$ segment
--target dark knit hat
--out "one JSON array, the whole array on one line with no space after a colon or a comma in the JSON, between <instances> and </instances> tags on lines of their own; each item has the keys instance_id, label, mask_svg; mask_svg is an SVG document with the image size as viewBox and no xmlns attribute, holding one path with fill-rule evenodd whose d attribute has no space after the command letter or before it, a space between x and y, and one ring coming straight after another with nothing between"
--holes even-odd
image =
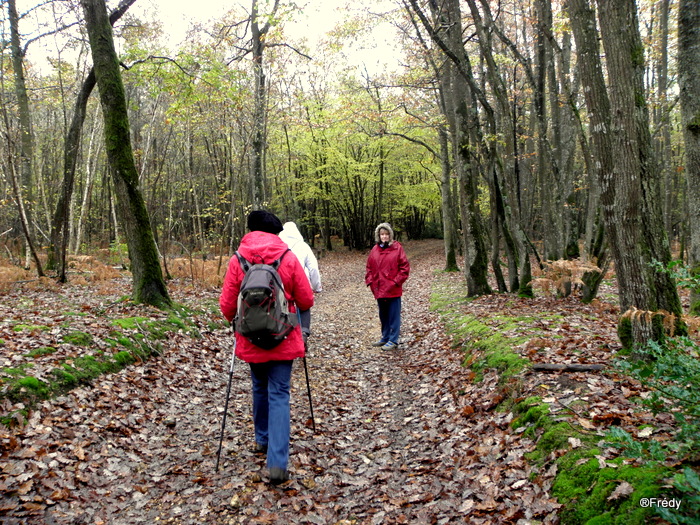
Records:
<instances>
[{"instance_id":1,"label":"dark knit hat","mask_svg":"<svg viewBox=\"0 0 700 525\"><path fill-rule=\"evenodd\" d=\"M250 213L247 219L247 226L250 231L261 231L274 234L278 234L283 230L283 226L279 218L273 214L264 210L255 210Z\"/></svg>"}]
</instances>

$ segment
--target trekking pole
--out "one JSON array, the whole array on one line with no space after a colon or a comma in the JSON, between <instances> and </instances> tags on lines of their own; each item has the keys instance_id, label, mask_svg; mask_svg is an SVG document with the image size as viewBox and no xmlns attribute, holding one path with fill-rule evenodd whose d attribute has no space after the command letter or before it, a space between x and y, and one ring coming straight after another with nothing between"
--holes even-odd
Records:
<instances>
[{"instance_id":1,"label":"trekking pole","mask_svg":"<svg viewBox=\"0 0 700 525\"><path fill-rule=\"evenodd\" d=\"M216 463L215 472L218 472L223 441L225 427L227 415L229 399L234 370L235 360L235 335L234 337L234 348L230 366L228 383L226 395L225 406L223 416L219 445L217 455L217 459Z\"/></svg>"},{"instance_id":2,"label":"trekking pole","mask_svg":"<svg viewBox=\"0 0 700 525\"><path fill-rule=\"evenodd\" d=\"M306 360L306 356L304 356L303 361L306 379L308 396L310 408L312 424L312 428L314 433L316 432L315 421L314 417L311 393L307 364ZM305 354L308 349L308 345L309 344L305 343Z\"/></svg>"}]
</instances>

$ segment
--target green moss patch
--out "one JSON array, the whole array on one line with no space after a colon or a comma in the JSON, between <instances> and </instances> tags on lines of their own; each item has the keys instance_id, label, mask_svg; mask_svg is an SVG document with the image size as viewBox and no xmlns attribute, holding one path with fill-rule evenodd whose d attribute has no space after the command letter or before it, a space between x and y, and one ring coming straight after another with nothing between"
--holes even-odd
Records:
<instances>
[{"instance_id":1,"label":"green moss patch","mask_svg":"<svg viewBox=\"0 0 700 525\"><path fill-rule=\"evenodd\" d=\"M69 311L71 312L66 312L63 314L67 317L87 317L89 314L86 312L77 312Z\"/></svg>"},{"instance_id":2,"label":"green moss patch","mask_svg":"<svg viewBox=\"0 0 700 525\"><path fill-rule=\"evenodd\" d=\"M641 498L658 498L662 496L662 488L660 482L668 472L663 468L626 465L619 460L601 467L601 462L595 457L600 452L596 447L579 452L571 452L558 460L558 474L552 487L552 494L565 506L560 513L561 522L574 525L579 524L612 524L641 525L648 522L654 511L640 505Z\"/></svg>"},{"instance_id":3,"label":"green moss patch","mask_svg":"<svg viewBox=\"0 0 700 525\"><path fill-rule=\"evenodd\" d=\"M132 317L128 318L125 318L113 320L111 324L116 327L118 327L127 330L138 330L148 322L149 322L149 319L144 317Z\"/></svg>"},{"instance_id":4,"label":"green moss patch","mask_svg":"<svg viewBox=\"0 0 700 525\"><path fill-rule=\"evenodd\" d=\"M511 425L514 429L523 430L524 434L536 440L536 449L525 456L532 464L543 466L553 452L567 450L557 458L557 474L552 487L552 495L564 505L559 515L562 523L575 525L620 524L631 525L647 523L654 511L640 505L640 498L662 498L662 480L670 474L666 468L656 465L627 465L622 459L602 460L601 450L596 446L599 436L581 432L579 428L565 420L552 418L548 406L535 396L516 404L513 411L517 414ZM580 444L575 448L570 447L573 440Z\"/></svg>"},{"instance_id":5,"label":"green moss patch","mask_svg":"<svg viewBox=\"0 0 700 525\"><path fill-rule=\"evenodd\" d=\"M33 402L39 401L47 398L49 391L47 384L33 376L21 374L12 374L12 377L1 379L0 383L5 391L5 396L14 401L19 399L26 400ZM8 373L8 369L4 369L3 372Z\"/></svg>"},{"instance_id":6,"label":"green moss patch","mask_svg":"<svg viewBox=\"0 0 700 525\"><path fill-rule=\"evenodd\" d=\"M530 397L516 404L513 408L513 412L516 416L510 426L517 431L521 431L527 437L537 442L535 450L526 454L526 458L534 464L542 464L551 453L558 450L567 450L571 449L570 438L583 443L592 442L593 438L585 434L581 433L579 429L560 416L556 419L551 416L549 405L545 403L538 397Z\"/></svg>"},{"instance_id":7,"label":"green moss patch","mask_svg":"<svg viewBox=\"0 0 700 525\"><path fill-rule=\"evenodd\" d=\"M105 327L110 324L114 327L103 341L112 347L112 352L91 352L94 354L57 362L48 377L42 376L41 380L31 375L32 363L25 363L13 368L0 369L0 399L4 397L15 403L22 403L29 409L37 402L64 393L77 386L89 384L102 374L116 372L135 362L145 361L155 354L161 354L163 350L162 340L166 339L169 333L178 332L185 333L192 337L202 337L192 320L199 313L180 305L175 305L167 311L167 317L156 319L138 316L114 320L105 320ZM88 347L96 344L91 334L80 331L70 331L61 338L64 343ZM31 350L25 357L36 358L54 353L56 349L48 346ZM37 325L19 324L12 327L16 331L48 331L49 327ZM15 413L0 414L0 423L11 425L23 420Z\"/></svg>"},{"instance_id":8,"label":"green moss patch","mask_svg":"<svg viewBox=\"0 0 700 525\"><path fill-rule=\"evenodd\" d=\"M182 306L175 306L168 311L168 317L165 319L159 319L153 320L143 317L138 317L125 318L112 321L112 325L123 330L141 333L146 337L152 339L163 339L167 338L168 333L181 331L193 337L200 337L202 336L189 320L195 313Z\"/></svg>"},{"instance_id":9,"label":"green moss patch","mask_svg":"<svg viewBox=\"0 0 700 525\"><path fill-rule=\"evenodd\" d=\"M84 332L78 331L73 331L68 333L63 336L63 342L80 346L90 346L93 342L93 337L89 334Z\"/></svg>"},{"instance_id":10,"label":"green moss patch","mask_svg":"<svg viewBox=\"0 0 700 525\"><path fill-rule=\"evenodd\" d=\"M52 347L42 347L31 350L24 356L32 358L37 358L45 355L49 355L55 353L56 349Z\"/></svg>"},{"instance_id":11,"label":"green moss patch","mask_svg":"<svg viewBox=\"0 0 700 525\"><path fill-rule=\"evenodd\" d=\"M532 318L523 322L523 318L503 316L489 319L489 324L471 315L464 313L461 307L469 302L464 289L449 286L436 279L431 300L431 309L439 313L455 344L461 346L465 352L465 364L469 364L479 380L487 369L497 369L501 382L505 383L528 366L529 361L521 357L512 348L528 340L530 336L508 336L504 332L514 332L517 327L532 324Z\"/></svg>"},{"instance_id":12,"label":"green moss patch","mask_svg":"<svg viewBox=\"0 0 700 525\"><path fill-rule=\"evenodd\" d=\"M27 332L42 331L49 331L49 327L45 325L16 324L18 325L13 326L12 330L16 332L29 331Z\"/></svg>"},{"instance_id":13,"label":"green moss patch","mask_svg":"<svg viewBox=\"0 0 700 525\"><path fill-rule=\"evenodd\" d=\"M541 397L530 397L519 403L514 406L513 411L516 414L520 414L520 416L515 418L511 424L511 428L516 429L527 426L529 424L533 424L534 427L539 428L542 426L543 419L549 414L549 405L542 403Z\"/></svg>"},{"instance_id":14,"label":"green moss patch","mask_svg":"<svg viewBox=\"0 0 700 525\"><path fill-rule=\"evenodd\" d=\"M125 366L134 362L135 358L130 353L125 351L122 351L114 354L114 358L117 363L121 366Z\"/></svg>"},{"instance_id":15,"label":"green moss patch","mask_svg":"<svg viewBox=\"0 0 700 525\"><path fill-rule=\"evenodd\" d=\"M3 396L14 402L22 402L29 405L66 392L82 384L90 384L92 380L105 373L114 373L135 360L128 352L120 352L112 356L84 356L65 362L51 371L51 379L44 381L27 374L27 366L16 369L4 369L0 371L4 377L0 379L0 383L3 387ZM6 413L1 417L8 417Z\"/></svg>"}]
</instances>

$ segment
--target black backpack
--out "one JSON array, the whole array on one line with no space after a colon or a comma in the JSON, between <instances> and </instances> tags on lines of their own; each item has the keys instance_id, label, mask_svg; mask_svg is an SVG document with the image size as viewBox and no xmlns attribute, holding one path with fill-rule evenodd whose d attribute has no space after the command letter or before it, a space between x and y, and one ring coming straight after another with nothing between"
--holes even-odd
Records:
<instances>
[{"instance_id":1,"label":"black backpack","mask_svg":"<svg viewBox=\"0 0 700 525\"><path fill-rule=\"evenodd\" d=\"M256 346L267 350L272 349L281 343L292 331L298 324L297 314L290 314L284 291L284 286L277 270L283 258L290 251L288 248L280 258L269 264L251 264L237 250L235 254L238 259L245 274L240 289L238 298L237 313L234 323L235 331L245 337Z\"/></svg>"}]
</instances>

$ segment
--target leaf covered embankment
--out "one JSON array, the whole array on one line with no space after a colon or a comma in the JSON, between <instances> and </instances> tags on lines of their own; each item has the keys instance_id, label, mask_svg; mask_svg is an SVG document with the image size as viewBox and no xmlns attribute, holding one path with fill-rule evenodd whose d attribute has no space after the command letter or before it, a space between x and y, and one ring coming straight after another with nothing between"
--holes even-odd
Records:
<instances>
[{"instance_id":1,"label":"leaf covered embankment","mask_svg":"<svg viewBox=\"0 0 700 525\"><path fill-rule=\"evenodd\" d=\"M6 426L22 424L27 413L37 402L63 394L80 385L88 385L101 375L116 372L130 364L144 361L163 352L164 342L171 333L184 332L197 337L200 329L191 320L202 314L201 309L196 310L180 305L174 305L167 311L132 304L129 300L107 294L91 293L81 285L59 287L47 279L40 279L24 289L17 288L4 296L0 329L0 398L2 405L0 420ZM119 276L113 279L112 294L117 293L129 285ZM50 285L43 289L42 284Z\"/></svg>"},{"instance_id":2,"label":"leaf covered embankment","mask_svg":"<svg viewBox=\"0 0 700 525\"><path fill-rule=\"evenodd\" d=\"M463 301L459 281L447 275L437 276L438 290L434 302L457 342L467 350L466 364L473 370L478 382L483 369L499 370L500 381L494 391L498 410L512 410L515 417L511 425L515 432L533 440L533 448L525 456L534 467L533 476L547 483L553 495L564 505L558 514L563 523L585 523L594 518L610 523L644 523L657 513L674 522L690 523L700 505L683 495L700 486L692 465L698 451L693 452L687 436L690 420L680 424L682 410L671 403L672 396L653 410L646 408L659 395L640 373L634 380L618 364L621 348L616 336L618 307L599 298L589 305L581 304L576 297L561 299L545 296L525 300L508 296L492 296ZM686 509L649 508L640 504L644 497L667 501L683 499ZM699 379L688 375L676 384L679 388ZM614 290L606 284L600 297L614 297ZM647 363L648 369L662 371L664 364L660 359L657 366ZM677 379L681 378L680 368L675 368ZM669 384L661 389L668 392Z\"/></svg>"}]
</instances>

